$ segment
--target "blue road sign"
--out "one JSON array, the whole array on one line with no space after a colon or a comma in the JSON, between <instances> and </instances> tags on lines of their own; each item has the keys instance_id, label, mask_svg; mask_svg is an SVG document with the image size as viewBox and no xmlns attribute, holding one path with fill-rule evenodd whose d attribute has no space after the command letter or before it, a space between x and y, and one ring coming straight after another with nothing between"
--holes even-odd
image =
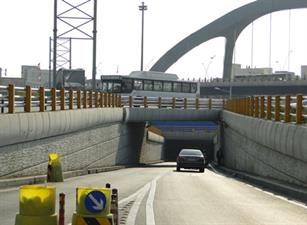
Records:
<instances>
[{"instance_id":1,"label":"blue road sign","mask_svg":"<svg viewBox=\"0 0 307 225\"><path fill-rule=\"evenodd\" d=\"M85 198L85 206L88 211L94 213L98 213L102 212L105 208L106 204L106 197L103 192L97 191L93 191L89 193L88 193L86 197Z\"/></svg>"}]
</instances>

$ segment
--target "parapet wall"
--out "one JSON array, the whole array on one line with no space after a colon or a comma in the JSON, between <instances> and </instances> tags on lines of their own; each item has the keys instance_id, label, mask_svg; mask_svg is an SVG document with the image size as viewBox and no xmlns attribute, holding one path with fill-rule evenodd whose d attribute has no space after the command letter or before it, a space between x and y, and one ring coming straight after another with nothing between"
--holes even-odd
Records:
<instances>
[{"instance_id":1,"label":"parapet wall","mask_svg":"<svg viewBox=\"0 0 307 225\"><path fill-rule=\"evenodd\" d=\"M301 185L307 185L307 152L306 148L307 144L307 127L305 126L288 123L269 121L235 114L228 111L222 111L223 129L223 159L226 166L235 169L288 182Z\"/></svg>"},{"instance_id":2,"label":"parapet wall","mask_svg":"<svg viewBox=\"0 0 307 225\"><path fill-rule=\"evenodd\" d=\"M72 110L49 112L40 113L38 112L28 113L2 114L0 117L0 146L5 146L11 144L22 143L28 141L70 133L105 123L119 122L123 121L123 109L119 108L99 108L95 109L86 109Z\"/></svg>"}]
</instances>

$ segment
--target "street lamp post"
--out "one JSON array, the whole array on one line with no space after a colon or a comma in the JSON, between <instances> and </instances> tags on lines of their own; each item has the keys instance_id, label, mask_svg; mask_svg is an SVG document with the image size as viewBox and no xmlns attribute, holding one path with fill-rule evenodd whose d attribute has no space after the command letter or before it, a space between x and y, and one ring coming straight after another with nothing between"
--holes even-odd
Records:
<instances>
[{"instance_id":1,"label":"street lamp post","mask_svg":"<svg viewBox=\"0 0 307 225\"><path fill-rule=\"evenodd\" d=\"M141 39L141 71L143 71L143 50L144 46L143 48L144 44L144 11L148 9L146 4L145 6L143 1L142 3L143 4L139 6L139 10L142 11L142 24Z\"/></svg>"}]
</instances>

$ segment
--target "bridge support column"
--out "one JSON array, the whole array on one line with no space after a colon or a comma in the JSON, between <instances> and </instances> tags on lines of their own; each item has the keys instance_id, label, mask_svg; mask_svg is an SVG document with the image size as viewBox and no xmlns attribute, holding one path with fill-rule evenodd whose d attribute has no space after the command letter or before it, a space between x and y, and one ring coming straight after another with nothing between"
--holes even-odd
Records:
<instances>
[{"instance_id":1,"label":"bridge support column","mask_svg":"<svg viewBox=\"0 0 307 225\"><path fill-rule=\"evenodd\" d=\"M229 81L232 79L232 67L233 55L235 44L235 43L240 32L237 32L236 30L232 30L234 31L231 31L225 36L226 40L225 53L224 60L223 79Z\"/></svg>"}]
</instances>

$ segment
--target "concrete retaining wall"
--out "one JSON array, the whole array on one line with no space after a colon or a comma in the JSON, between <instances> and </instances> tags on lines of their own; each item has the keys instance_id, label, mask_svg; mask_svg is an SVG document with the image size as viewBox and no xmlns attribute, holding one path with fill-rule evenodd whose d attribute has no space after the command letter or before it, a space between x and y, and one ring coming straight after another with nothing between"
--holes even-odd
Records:
<instances>
[{"instance_id":1,"label":"concrete retaining wall","mask_svg":"<svg viewBox=\"0 0 307 225\"><path fill-rule=\"evenodd\" d=\"M161 136L152 132L148 131L147 130L147 134L145 134L143 141L142 149L140 157L140 163L150 163L159 162L164 160L164 138Z\"/></svg>"},{"instance_id":2,"label":"concrete retaining wall","mask_svg":"<svg viewBox=\"0 0 307 225\"><path fill-rule=\"evenodd\" d=\"M45 174L47 170L48 153L53 152L60 153L63 171L72 171L86 169L128 164L137 163L139 159L140 151L142 144L142 135L144 132L144 126L135 126L132 124L108 123L80 131L33 141L21 143L0 147L0 178L7 178Z\"/></svg>"},{"instance_id":3,"label":"concrete retaining wall","mask_svg":"<svg viewBox=\"0 0 307 225\"><path fill-rule=\"evenodd\" d=\"M52 152L56 152L60 154L63 167L63 171L72 171L126 164L138 163L144 134L144 124L122 124L123 114L123 109L110 108L112 109L91 109L51 112L39 113L6 114L0 116L0 179L16 177L40 175L46 174L47 169L48 153Z\"/></svg>"},{"instance_id":4,"label":"concrete retaining wall","mask_svg":"<svg viewBox=\"0 0 307 225\"><path fill-rule=\"evenodd\" d=\"M307 127L293 124L269 121L240 115L223 111L222 116L224 126L223 133L223 159L226 166L235 169L248 172L262 176L276 179L296 184L303 185L307 185L307 153L306 149L307 143Z\"/></svg>"}]
</instances>

